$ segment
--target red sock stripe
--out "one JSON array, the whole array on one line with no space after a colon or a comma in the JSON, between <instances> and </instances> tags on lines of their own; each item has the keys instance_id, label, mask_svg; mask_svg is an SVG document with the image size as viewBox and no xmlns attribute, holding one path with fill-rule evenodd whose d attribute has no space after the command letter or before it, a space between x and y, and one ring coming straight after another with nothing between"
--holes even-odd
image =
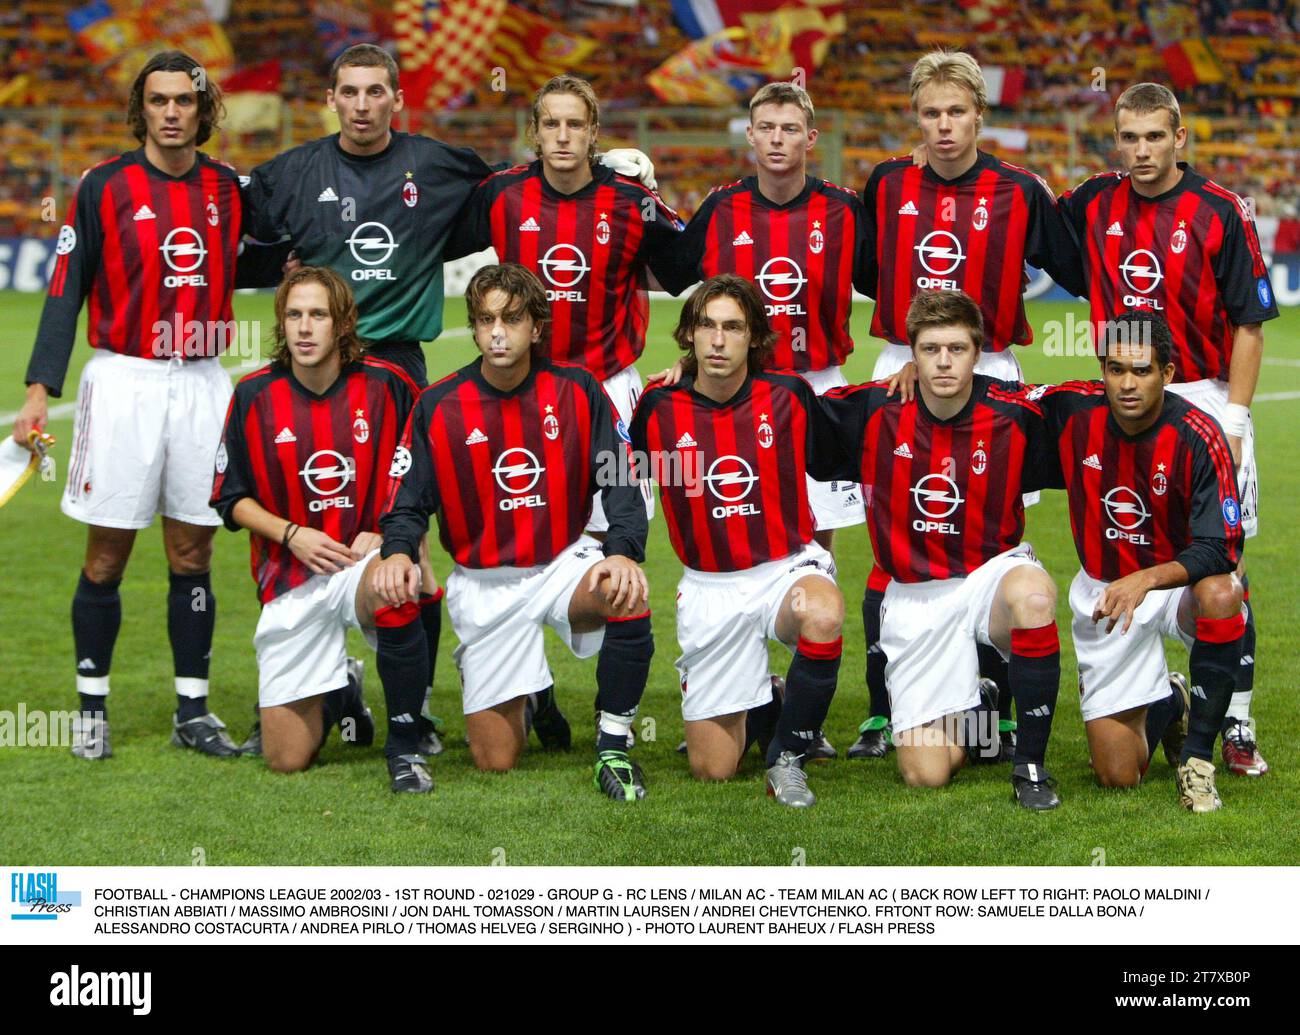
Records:
<instances>
[{"instance_id":1,"label":"red sock stripe","mask_svg":"<svg viewBox=\"0 0 1300 1035\"><path fill-rule=\"evenodd\" d=\"M890 576L882 570L873 564L872 568L868 576L867 585L868 590L880 592L884 592L887 588L891 580Z\"/></svg>"},{"instance_id":2,"label":"red sock stripe","mask_svg":"<svg viewBox=\"0 0 1300 1035\"><path fill-rule=\"evenodd\" d=\"M399 606L384 606L375 612L375 623L377 627L392 628L400 627L415 621L419 618L419 606L412 600Z\"/></svg>"},{"instance_id":3,"label":"red sock stripe","mask_svg":"<svg viewBox=\"0 0 1300 1035\"><path fill-rule=\"evenodd\" d=\"M1045 657L1060 651L1059 637L1056 625L1054 623L1031 629L1012 629L1011 634L1012 653L1024 657Z\"/></svg>"},{"instance_id":4,"label":"red sock stripe","mask_svg":"<svg viewBox=\"0 0 1300 1035\"><path fill-rule=\"evenodd\" d=\"M1245 617L1240 613L1230 618L1218 619L1200 618L1196 619L1196 639L1204 642L1216 644L1230 643L1238 639L1244 634L1245 626Z\"/></svg>"},{"instance_id":5,"label":"red sock stripe","mask_svg":"<svg viewBox=\"0 0 1300 1035\"><path fill-rule=\"evenodd\" d=\"M1250 597L1250 592L1248 587L1243 588L1243 602L1249 601Z\"/></svg>"},{"instance_id":6,"label":"red sock stripe","mask_svg":"<svg viewBox=\"0 0 1300 1035\"><path fill-rule=\"evenodd\" d=\"M814 642L800 636L797 643L797 652L810 659L817 660L834 660L842 655L842 636L832 641L825 643Z\"/></svg>"},{"instance_id":7,"label":"red sock stripe","mask_svg":"<svg viewBox=\"0 0 1300 1035\"><path fill-rule=\"evenodd\" d=\"M419 601L419 606L424 607L440 603L443 599L445 592L443 587L439 586L437 590L432 594L421 594Z\"/></svg>"},{"instance_id":8,"label":"red sock stripe","mask_svg":"<svg viewBox=\"0 0 1300 1035\"><path fill-rule=\"evenodd\" d=\"M636 621L645 618L649 618L651 614L650 609L645 612L637 615L625 617L612 617L606 620L610 623Z\"/></svg>"}]
</instances>

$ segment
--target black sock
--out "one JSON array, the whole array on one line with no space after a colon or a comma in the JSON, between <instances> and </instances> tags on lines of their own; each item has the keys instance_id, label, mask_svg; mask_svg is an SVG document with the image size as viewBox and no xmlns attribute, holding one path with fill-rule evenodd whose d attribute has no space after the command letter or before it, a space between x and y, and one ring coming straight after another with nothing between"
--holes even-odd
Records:
<instances>
[{"instance_id":1,"label":"black sock","mask_svg":"<svg viewBox=\"0 0 1300 1035\"><path fill-rule=\"evenodd\" d=\"M210 574L184 575L170 572L167 604L167 624L176 678L207 680L209 675L209 661L215 624L216 602L212 589ZM189 696L177 692L177 722L184 722L207 713L207 695Z\"/></svg>"},{"instance_id":2,"label":"black sock","mask_svg":"<svg viewBox=\"0 0 1300 1035\"><path fill-rule=\"evenodd\" d=\"M542 690L535 692L532 696L535 700L533 715L547 711L551 708L556 706L554 696L554 685L552 684Z\"/></svg>"},{"instance_id":3,"label":"black sock","mask_svg":"<svg viewBox=\"0 0 1300 1035\"><path fill-rule=\"evenodd\" d=\"M1012 710L1012 702L1013 698L1009 670L1009 664L995 647L977 642L977 650L980 676L991 679L998 687L997 706L997 719L1011 721L1013 717Z\"/></svg>"},{"instance_id":4,"label":"black sock","mask_svg":"<svg viewBox=\"0 0 1300 1035\"><path fill-rule=\"evenodd\" d=\"M758 743L761 748L770 743L775 733L782 706L782 698L772 686L770 701L748 710L746 717L746 737L742 755L746 754L753 744Z\"/></svg>"},{"instance_id":5,"label":"black sock","mask_svg":"<svg viewBox=\"0 0 1300 1035\"><path fill-rule=\"evenodd\" d=\"M1059 689L1061 664L1058 632L1054 622L1034 629L1012 629L1012 653L1008 668L1009 682L1017 707L1017 742L1013 762L1017 765L1028 763L1043 766Z\"/></svg>"},{"instance_id":6,"label":"black sock","mask_svg":"<svg viewBox=\"0 0 1300 1035\"><path fill-rule=\"evenodd\" d=\"M1196 637L1190 653L1191 709L1188 734L1180 762L1185 763L1192 757L1212 761L1214 743L1220 731L1231 700L1241 653L1244 625L1243 617L1239 614L1232 618L1224 619L1197 618L1196 623Z\"/></svg>"},{"instance_id":7,"label":"black sock","mask_svg":"<svg viewBox=\"0 0 1300 1035\"><path fill-rule=\"evenodd\" d=\"M1236 721L1233 714L1244 717L1249 715L1250 705L1250 696L1253 691L1255 668L1256 630L1254 605L1250 602L1249 581L1244 574L1241 578L1243 585L1243 599L1245 610L1245 627L1242 639L1241 655L1236 678L1233 699L1229 709L1229 716L1225 717L1224 728Z\"/></svg>"},{"instance_id":8,"label":"black sock","mask_svg":"<svg viewBox=\"0 0 1300 1035\"><path fill-rule=\"evenodd\" d=\"M80 576L73 600L71 613L76 657L76 671L79 676L96 678L109 676L114 647L120 627L122 611L119 590L121 580L101 584L92 582L83 572Z\"/></svg>"},{"instance_id":9,"label":"black sock","mask_svg":"<svg viewBox=\"0 0 1300 1035\"><path fill-rule=\"evenodd\" d=\"M1169 726L1183 717L1184 703L1181 693L1171 687L1170 692L1166 697L1148 706L1145 727L1145 733L1148 750L1148 758L1154 757L1154 753Z\"/></svg>"},{"instance_id":10,"label":"black sock","mask_svg":"<svg viewBox=\"0 0 1300 1035\"><path fill-rule=\"evenodd\" d=\"M423 594L420 599L420 618L425 636L429 660L429 689L432 688L436 670L436 662L442 625L442 603L444 595L444 590L440 587L434 594Z\"/></svg>"},{"instance_id":11,"label":"black sock","mask_svg":"<svg viewBox=\"0 0 1300 1035\"><path fill-rule=\"evenodd\" d=\"M92 713L98 715L102 718L107 719L106 696L81 693L79 697L80 701L80 712L85 713Z\"/></svg>"},{"instance_id":12,"label":"black sock","mask_svg":"<svg viewBox=\"0 0 1300 1035\"><path fill-rule=\"evenodd\" d=\"M828 643L816 643L800 637L786 677L785 694L775 733L767 753L767 765L772 766L783 751L790 751L800 755L806 754L823 725L835 692L842 653L842 637Z\"/></svg>"},{"instance_id":13,"label":"black sock","mask_svg":"<svg viewBox=\"0 0 1300 1035\"><path fill-rule=\"evenodd\" d=\"M376 612L375 618L378 643L376 665L383 685L388 721L388 732L384 754L390 758L400 755L416 753L419 739L417 722L428 683L429 661L424 627L419 620L419 605L409 602L399 607L385 607Z\"/></svg>"},{"instance_id":14,"label":"black sock","mask_svg":"<svg viewBox=\"0 0 1300 1035\"><path fill-rule=\"evenodd\" d=\"M654 648L650 612L624 620L607 622L596 670L597 688L596 708L602 713L610 716L617 722L633 720L646 687ZM627 750L626 732L616 733L601 728L597 740L597 751L612 750Z\"/></svg>"},{"instance_id":15,"label":"black sock","mask_svg":"<svg viewBox=\"0 0 1300 1035\"><path fill-rule=\"evenodd\" d=\"M328 692L322 696L322 733L321 744L323 745L333 727L339 724L344 713L347 690L346 686Z\"/></svg>"},{"instance_id":16,"label":"black sock","mask_svg":"<svg viewBox=\"0 0 1300 1035\"><path fill-rule=\"evenodd\" d=\"M879 647L880 625L880 611L884 596L884 588L873 586L873 581L879 581L877 569L873 568L862 607L864 630L867 644L866 681L869 697L870 716L890 717L892 713L885 678L886 659ZM888 578L879 572L879 576L887 586Z\"/></svg>"}]
</instances>

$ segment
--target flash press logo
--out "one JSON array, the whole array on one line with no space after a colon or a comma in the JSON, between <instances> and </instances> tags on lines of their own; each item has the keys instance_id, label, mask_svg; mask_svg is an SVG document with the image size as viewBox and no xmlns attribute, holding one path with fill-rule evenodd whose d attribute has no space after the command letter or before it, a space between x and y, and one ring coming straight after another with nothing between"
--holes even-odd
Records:
<instances>
[{"instance_id":1,"label":"flash press logo","mask_svg":"<svg viewBox=\"0 0 1300 1035\"><path fill-rule=\"evenodd\" d=\"M151 972L106 972L82 971L74 964L68 971L55 971L50 978L50 1003L55 1006L82 1006L131 1007L133 1015L142 1016L151 1013Z\"/></svg>"},{"instance_id":2,"label":"flash press logo","mask_svg":"<svg viewBox=\"0 0 1300 1035\"><path fill-rule=\"evenodd\" d=\"M58 876L56 871L40 871L36 872L11 872L11 919L16 921L39 920L55 921L61 916L81 905L81 893L77 891L61 891L58 886Z\"/></svg>"}]
</instances>

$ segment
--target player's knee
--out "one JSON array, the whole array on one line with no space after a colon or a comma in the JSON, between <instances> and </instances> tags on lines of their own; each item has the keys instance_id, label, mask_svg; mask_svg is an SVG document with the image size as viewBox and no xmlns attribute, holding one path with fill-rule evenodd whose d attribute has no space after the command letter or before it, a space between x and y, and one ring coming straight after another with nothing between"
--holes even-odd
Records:
<instances>
[{"instance_id":1,"label":"player's knee","mask_svg":"<svg viewBox=\"0 0 1300 1035\"><path fill-rule=\"evenodd\" d=\"M1203 579L1196 584L1194 592L1200 617L1215 619L1231 618L1240 612L1242 603L1242 588L1239 581L1227 575Z\"/></svg>"},{"instance_id":2,"label":"player's knee","mask_svg":"<svg viewBox=\"0 0 1300 1035\"><path fill-rule=\"evenodd\" d=\"M704 782L720 782L728 780L736 775L738 763L721 757L690 757L691 774L696 780Z\"/></svg>"},{"instance_id":3,"label":"player's knee","mask_svg":"<svg viewBox=\"0 0 1300 1035\"><path fill-rule=\"evenodd\" d=\"M1014 621L1018 628L1038 628L1054 621L1057 598L1055 585L1050 576L1040 569L1024 566L1017 570L1017 578L1010 588L1009 601Z\"/></svg>"},{"instance_id":4,"label":"player's knee","mask_svg":"<svg viewBox=\"0 0 1300 1035\"><path fill-rule=\"evenodd\" d=\"M899 761L900 773L905 784L913 788L939 788L947 785L952 777L952 769L944 759L906 759L900 756Z\"/></svg>"},{"instance_id":5,"label":"player's knee","mask_svg":"<svg viewBox=\"0 0 1300 1035\"><path fill-rule=\"evenodd\" d=\"M263 747L264 760L268 768L279 773L294 773L304 771L312 765L315 757L315 751L301 747L264 742Z\"/></svg>"},{"instance_id":6,"label":"player's knee","mask_svg":"<svg viewBox=\"0 0 1300 1035\"><path fill-rule=\"evenodd\" d=\"M799 618L799 631L801 636L816 642L829 642L841 636L844 618L844 606L842 597L837 593L809 596L801 608L796 607L796 613Z\"/></svg>"},{"instance_id":7,"label":"player's knee","mask_svg":"<svg viewBox=\"0 0 1300 1035\"><path fill-rule=\"evenodd\" d=\"M521 753L518 746L512 744L492 743L482 743L477 739L470 742L471 757L477 769L486 772L508 772L517 765Z\"/></svg>"},{"instance_id":8,"label":"player's knee","mask_svg":"<svg viewBox=\"0 0 1300 1035\"><path fill-rule=\"evenodd\" d=\"M1104 788L1127 789L1136 787L1140 784L1142 775L1142 765L1137 758L1113 755L1093 760L1093 769L1099 786Z\"/></svg>"},{"instance_id":9,"label":"player's knee","mask_svg":"<svg viewBox=\"0 0 1300 1035\"><path fill-rule=\"evenodd\" d=\"M170 570L179 575L200 575L210 571L213 552L213 544L210 538L197 541L191 541L179 544L171 544L167 551Z\"/></svg>"}]
</instances>

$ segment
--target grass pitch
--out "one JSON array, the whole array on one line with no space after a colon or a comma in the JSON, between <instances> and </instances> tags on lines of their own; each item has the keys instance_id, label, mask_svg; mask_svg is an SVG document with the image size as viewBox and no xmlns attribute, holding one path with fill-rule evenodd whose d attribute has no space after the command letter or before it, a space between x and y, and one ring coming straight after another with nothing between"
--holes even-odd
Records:
<instances>
[{"instance_id":1,"label":"grass pitch","mask_svg":"<svg viewBox=\"0 0 1300 1035\"><path fill-rule=\"evenodd\" d=\"M485 865L502 857L507 864L788 864L801 855L809 865L997 865L1286 864L1298 862L1299 718L1292 681L1299 666L1300 593L1292 573L1300 514L1300 475L1291 460L1300 395L1300 312L1291 308L1266 328L1267 356L1254 409L1263 486L1262 529L1246 550L1259 629L1255 711L1262 749L1274 770L1262 779L1218 778L1226 809L1195 818L1178 810L1171 771L1158 752L1143 788L1130 792L1101 791L1090 778L1069 635L1063 634L1063 682L1048 762L1060 782L1061 809L1034 816L1012 807L1006 766L969 769L941 791L912 791L902 785L893 759L817 765L809 778L820 802L807 812L779 808L764 797L760 759L752 752L737 779L722 785L697 785L674 749L683 734L675 669L674 592L681 571L660 516L652 523L647 562L658 647L636 730L651 795L637 806L615 806L592 789L594 662L576 662L553 637L548 649L562 706L574 724L575 748L568 756L530 751L513 774L476 773L464 745L458 681L449 657L455 639L446 621L436 680L435 710L449 721L448 750L433 763L437 792L416 798L391 794L380 748L354 749L332 740L308 773L278 777L253 758L221 762L172 748L168 740L174 700L165 611L167 572L157 525L140 534L122 591L124 619L115 654L110 704L114 757L103 764L73 760L66 748L0 747L0 862L10 865L185 865L200 851L208 865ZM69 608L84 547L84 529L58 511L73 423L70 408L49 425L58 438L56 483L30 483L0 514L0 711L76 709ZM247 534L218 533L213 580L219 607L212 665L212 706L240 740L253 719L257 680L251 640L259 610L248 568ZM859 610L871 551L864 526L837 535L837 555L848 612L840 686L825 729L843 756L865 714L864 646ZM43 297L0 292L0 414L16 412ZM1061 629L1069 629L1066 589L1077 568L1063 493L1050 493L1029 513L1027 537L1059 584ZM1094 360L1045 356L1038 346L1018 353L1031 381L1095 375ZM669 335L680 303L656 301L642 373L666 366L676 351ZM878 344L867 336L869 302L852 314L860 346L845 370L851 382L868 378ZM463 335L427 347L431 379L469 361L474 347ZM1029 306L1039 343L1045 322L1087 318L1082 305L1039 303ZM235 315L272 327L269 295L239 295ZM354 652L367 659L368 697L382 725L382 697L371 654L357 637ZM73 401L79 368L87 357L84 321L63 403ZM462 301L448 299L447 326L463 323ZM785 672L789 655L773 649L774 671ZM439 555L434 564L443 577L451 563ZM1175 649L1170 663L1185 668L1185 654Z\"/></svg>"}]
</instances>

